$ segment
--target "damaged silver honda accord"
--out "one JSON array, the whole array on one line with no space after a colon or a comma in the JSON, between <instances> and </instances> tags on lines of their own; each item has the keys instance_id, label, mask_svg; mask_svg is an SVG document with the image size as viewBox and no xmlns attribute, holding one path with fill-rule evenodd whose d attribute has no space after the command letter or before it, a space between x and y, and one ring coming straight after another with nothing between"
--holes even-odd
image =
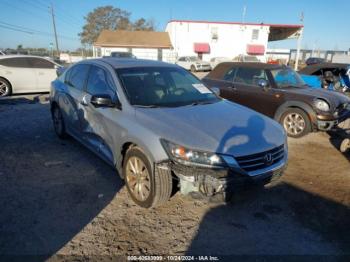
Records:
<instances>
[{"instance_id":1,"label":"damaged silver honda accord","mask_svg":"<svg viewBox=\"0 0 350 262\"><path fill-rule=\"evenodd\" d=\"M269 183L271 179L281 175L287 162L288 155L286 137L282 127L276 122L252 110L220 98L205 86L192 74L177 66L161 62L144 60L104 58L79 62L69 68L57 79L52 83L50 97L51 109L55 132L61 138L71 135L113 166L125 181L127 189L134 201L142 207L152 207L165 203L171 196L175 184L179 187L181 193L186 194L194 193L209 197L229 192L242 184L261 183Z\"/></svg>"}]
</instances>

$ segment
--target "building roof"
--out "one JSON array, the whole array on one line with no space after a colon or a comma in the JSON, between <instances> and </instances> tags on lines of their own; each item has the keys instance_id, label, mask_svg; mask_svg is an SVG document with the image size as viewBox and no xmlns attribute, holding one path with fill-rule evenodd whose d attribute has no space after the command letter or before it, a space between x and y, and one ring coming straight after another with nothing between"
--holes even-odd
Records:
<instances>
[{"instance_id":1,"label":"building roof","mask_svg":"<svg viewBox=\"0 0 350 262\"><path fill-rule=\"evenodd\" d=\"M192 23L216 24L240 25L257 26L266 26L270 28L269 41L274 41L283 40L288 38L294 35L304 27L303 25L291 24L273 24L257 23L253 23L231 22L209 21L187 20L169 20L168 24L173 22Z\"/></svg>"},{"instance_id":2,"label":"building roof","mask_svg":"<svg viewBox=\"0 0 350 262\"><path fill-rule=\"evenodd\" d=\"M172 48L171 42L169 36L167 32L142 31L132 31L116 30L118 31L103 30L100 34L97 40L94 44L94 46L107 47L128 47L151 48Z\"/></svg>"}]
</instances>

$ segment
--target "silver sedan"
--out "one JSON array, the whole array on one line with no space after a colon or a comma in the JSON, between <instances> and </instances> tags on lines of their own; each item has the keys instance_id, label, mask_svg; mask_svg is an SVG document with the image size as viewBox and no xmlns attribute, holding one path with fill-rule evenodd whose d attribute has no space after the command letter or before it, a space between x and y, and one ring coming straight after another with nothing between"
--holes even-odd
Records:
<instances>
[{"instance_id":1,"label":"silver sedan","mask_svg":"<svg viewBox=\"0 0 350 262\"><path fill-rule=\"evenodd\" d=\"M69 68L56 80L52 84L50 96L51 108L55 131L60 138L70 135L85 145L117 170L118 174L125 180L128 191L135 202L143 207L152 207L165 203L171 196L175 186L184 194L195 194L208 197L227 193L241 183L266 183L282 174L287 161L287 147L285 133L278 123L254 111L222 99L210 90L198 79L190 73L178 66L155 61L128 59L105 58L79 62Z\"/></svg>"}]
</instances>

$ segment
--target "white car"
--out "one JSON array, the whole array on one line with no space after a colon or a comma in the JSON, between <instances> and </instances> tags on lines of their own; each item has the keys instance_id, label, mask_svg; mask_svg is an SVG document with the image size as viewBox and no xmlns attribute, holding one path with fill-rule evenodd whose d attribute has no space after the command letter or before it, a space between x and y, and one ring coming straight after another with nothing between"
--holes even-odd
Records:
<instances>
[{"instance_id":1,"label":"white car","mask_svg":"<svg viewBox=\"0 0 350 262\"><path fill-rule=\"evenodd\" d=\"M18 93L25 93L46 92L50 92L50 84L56 77L56 70L61 67L59 64L41 57L22 55L5 55L0 57L0 97Z\"/></svg>"},{"instance_id":2,"label":"white car","mask_svg":"<svg viewBox=\"0 0 350 262\"><path fill-rule=\"evenodd\" d=\"M185 57L180 57L176 62L176 64L184 68L193 72L202 71L210 71L211 69L210 63L202 61L198 57L194 56L183 56Z\"/></svg>"},{"instance_id":3,"label":"white car","mask_svg":"<svg viewBox=\"0 0 350 262\"><path fill-rule=\"evenodd\" d=\"M216 67L219 64L223 62L232 62L232 59L225 57L214 57L210 59L210 64L212 69Z\"/></svg>"}]
</instances>

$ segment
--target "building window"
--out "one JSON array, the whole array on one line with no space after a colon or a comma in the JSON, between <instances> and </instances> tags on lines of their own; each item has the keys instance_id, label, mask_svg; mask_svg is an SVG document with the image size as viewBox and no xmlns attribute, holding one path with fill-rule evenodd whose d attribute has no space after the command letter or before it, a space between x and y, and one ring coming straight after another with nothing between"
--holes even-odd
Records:
<instances>
[{"instance_id":1,"label":"building window","mask_svg":"<svg viewBox=\"0 0 350 262\"><path fill-rule=\"evenodd\" d=\"M257 29L253 29L252 32L252 40L258 40L259 38L259 30Z\"/></svg>"},{"instance_id":2,"label":"building window","mask_svg":"<svg viewBox=\"0 0 350 262\"><path fill-rule=\"evenodd\" d=\"M218 39L218 28L216 27L212 27L211 30L211 38L213 41L217 41Z\"/></svg>"}]
</instances>

